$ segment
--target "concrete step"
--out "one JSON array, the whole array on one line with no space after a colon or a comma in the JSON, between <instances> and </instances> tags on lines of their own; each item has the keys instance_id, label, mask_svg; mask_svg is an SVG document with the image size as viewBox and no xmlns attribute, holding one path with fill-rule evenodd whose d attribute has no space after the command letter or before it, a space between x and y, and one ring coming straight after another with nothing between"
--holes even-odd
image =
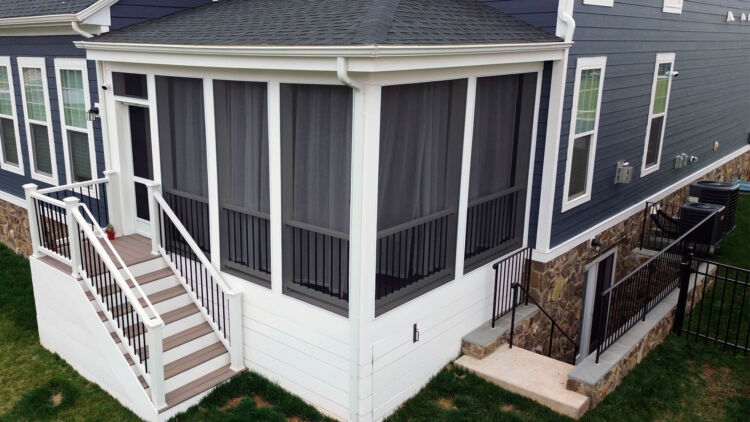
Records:
<instances>
[{"instance_id":1,"label":"concrete step","mask_svg":"<svg viewBox=\"0 0 750 422\"><path fill-rule=\"evenodd\" d=\"M512 315L509 311L497 320L493 327L491 321L486 322L469 333L462 338L462 353L476 358L481 359L495 351L503 344L508 343L509 338ZM531 304L527 305L521 304L516 308L515 323L515 332L516 336L521 335L530 328L532 322L532 318L541 313L536 305Z\"/></svg>"},{"instance_id":2,"label":"concrete step","mask_svg":"<svg viewBox=\"0 0 750 422\"><path fill-rule=\"evenodd\" d=\"M481 360L471 356L464 355L454 363L458 366L464 368L489 381L507 390L531 399L557 412L578 420L589 408L589 397L566 389L569 372L575 368L571 365L516 347L510 348L507 344L501 346L495 351Z\"/></svg>"}]
</instances>

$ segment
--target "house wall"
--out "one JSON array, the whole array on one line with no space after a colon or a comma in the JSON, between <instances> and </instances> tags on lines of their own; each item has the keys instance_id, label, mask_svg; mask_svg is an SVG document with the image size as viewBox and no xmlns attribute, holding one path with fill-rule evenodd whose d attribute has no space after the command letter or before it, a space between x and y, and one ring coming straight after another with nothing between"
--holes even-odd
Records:
<instances>
[{"instance_id":1,"label":"house wall","mask_svg":"<svg viewBox=\"0 0 750 422\"><path fill-rule=\"evenodd\" d=\"M121 0L110 7L111 25L110 29L114 30L145 21L165 16L208 3L213 0L161 0L157 1L151 0Z\"/></svg>"},{"instance_id":2,"label":"house wall","mask_svg":"<svg viewBox=\"0 0 750 422\"><path fill-rule=\"evenodd\" d=\"M738 0L720 0L709 2L685 0L682 14L662 13L662 0L614 0L614 7L583 5L582 0L576 0L574 12L576 27L574 44L570 52L561 136L551 246L556 246L686 177L747 145L750 128L750 51L746 47L750 39L750 27L743 22L726 23L727 11L734 10L738 17L747 7L747 2ZM569 129L576 64L578 57L608 56L604 82L591 201L562 213ZM675 68L681 75L673 80L660 169L644 177L640 175L646 135L656 53L676 53ZM634 180L628 184L613 184L617 160L625 160L634 166ZM680 170L674 170L674 157L682 152L699 157L699 161ZM713 150L714 141L721 143L718 151Z\"/></svg>"},{"instance_id":3,"label":"house wall","mask_svg":"<svg viewBox=\"0 0 750 422\"><path fill-rule=\"evenodd\" d=\"M540 28L554 35L556 30L558 7L558 0L481 0L482 2L494 7L515 17Z\"/></svg>"}]
</instances>

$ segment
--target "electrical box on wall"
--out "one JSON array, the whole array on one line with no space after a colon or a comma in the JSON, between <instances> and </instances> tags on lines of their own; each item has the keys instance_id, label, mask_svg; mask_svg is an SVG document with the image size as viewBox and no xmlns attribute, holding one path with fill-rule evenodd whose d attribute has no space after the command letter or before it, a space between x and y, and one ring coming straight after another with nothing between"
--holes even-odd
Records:
<instances>
[{"instance_id":1,"label":"electrical box on wall","mask_svg":"<svg viewBox=\"0 0 750 422\"><path fill-rule=\"evenodd\" d=\"M619 161L617 164L616 176L615 180L615 184L626 184L632 182L633 171L633 167L630 163L623 161Z\"/></svg>"},{"instance_id":2,"label":"electrical box on wall","mask_svg":"<svg viewBox=\"0 0 750 422\"><path fill-rule=\"evenodd\" d=\"M684 154L677 155L675 158L675 169L680 169L686 167L688 163L688 155L683 153Z\"/></svg>"}]
</instances>

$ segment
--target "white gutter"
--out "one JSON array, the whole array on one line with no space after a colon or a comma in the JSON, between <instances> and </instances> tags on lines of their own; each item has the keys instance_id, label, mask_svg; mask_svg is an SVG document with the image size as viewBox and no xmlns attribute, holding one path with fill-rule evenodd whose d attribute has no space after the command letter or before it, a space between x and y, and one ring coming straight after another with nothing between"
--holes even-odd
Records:
<instances>
[{"instance_id":1,"label":"white gutter","mask_svg":"<svg viewBox=\"0 0 750 422\"><path fill-rule=\"evenodd\" d=\"M103 9L107 8L114 4L118 0L98 0L87 8L77 13L30 16L6 18L0 18L0 28L9 27L27 27L50 26L60 26L75 22L76 24L81 22ZM79 32L73 28L75 32Z\"/></svg>"},{"instance_id":2,"label":"white gutter","mask_svg":"<svg viewBox=\"0 0 750 422\"><path fill-rule=\"evenodd\" d=\"M79 25L78 21L71 21L71 26L74 31L79 34L85 38L93 38L93 35L81 29Z\"/></svg>"},{"instance_id":3,"label":"white gutter","mask_svg":"<svg viewBox=\"0 0 750 422\"><path fill-rule=\"evenodd\" d=\"M574 34L576 27L576 23L572 15L572 7L567 7L559 13L559 19L564 23L566 27L564 39L566 43L572 43ZM569 0L567 5L570 6L574 5Z\"/></svg>"}]
</instances>

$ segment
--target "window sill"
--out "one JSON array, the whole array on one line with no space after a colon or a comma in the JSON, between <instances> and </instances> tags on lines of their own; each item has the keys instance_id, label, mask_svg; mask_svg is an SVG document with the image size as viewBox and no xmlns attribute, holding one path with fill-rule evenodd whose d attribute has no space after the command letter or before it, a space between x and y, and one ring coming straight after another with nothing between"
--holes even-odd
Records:
<instances>
[{"instance_id":1,"label":"window sill","mask_svg":"<svg viewBox=\"0 0 750 422\"><path fill-rule=\"evenodd\" d=\"M19 165L9 164L11 163L0 162L0 169L17 174L23 176L25 175L23 166Z\"/></svg>"},{"instance_id":2,"label":"window sill","mask_svg":"<svg viewBox=\"0 0 750 422\"><path fill-rule=\"evenodd\" d=\"M649 167L642 167L640 177L642 178L647 176L659 170L660 166L659 162Z\"/></svg>"},{"instance_id":3,"label":"window sill","mask_svg":"<svg viewBox=\"0 0 750 422\"><path fill-rule=\"evenodd\" d=\"M681 14L682 13L682 9L681 7L677 7L669 6L665 5L663 8L663 13L677 14Z\"/></svg>"},{"instance_id":4,"label":"window sill","mask_svg":"<svg viewBox=\"0 0 750 422\"><path fill-rule=\"evenodd\" d=\"M47 175L39 173L32 171L31 174L32 179L48 184L52 186L58 186L59 184L58 179L57 181L56 175Z\"/></svg>"},{"instance_id":5,"label":"window sill","mask_svg":"<svg viewBox=\"0 0 750 422\"><path fill-rule=\"evenodd\" d=\"M564 200L562 206L561 213L563 213L590 201L591 199L591 194L590 193L583 195L570 200Z\"/></svg>"}]
</instances>

